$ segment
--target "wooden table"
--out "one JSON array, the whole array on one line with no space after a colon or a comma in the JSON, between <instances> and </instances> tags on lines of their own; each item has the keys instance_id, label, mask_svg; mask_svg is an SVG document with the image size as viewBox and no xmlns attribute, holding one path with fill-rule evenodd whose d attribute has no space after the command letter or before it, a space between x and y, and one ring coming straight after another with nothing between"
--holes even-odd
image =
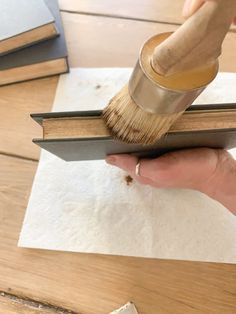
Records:
<instances>
[{"instance_id":1,"label":"wooden table","mask_svg":"<svg viewBox=\"0 0 236 314\"><path fill-rule=\"evenodd\" d=\"M0 314L67 313L94 314L103 314L109 312L130 300L134 301L140 314L177 313L236 313L236 265L162 260L83 254L78 254L17 248L17 242L39 157L39 149L31 143L31 139L40 135L40 128L28 118L30 112L50 111L55 93L58 77L53 77L0 88L0 112L1 116L0 135L0 219L1 223L0 232ZM181 14L182 0L134 0L60 0L60 6L68 45L70 66L102 67L107 66L134 66L140 46L147 37L159 32L175 30L182 21ZM228 34L224 46L224 54L221 60L221 71L236 71L235 53L236 49L236 34L233 27Z\"/></svg>"}]
</instances>

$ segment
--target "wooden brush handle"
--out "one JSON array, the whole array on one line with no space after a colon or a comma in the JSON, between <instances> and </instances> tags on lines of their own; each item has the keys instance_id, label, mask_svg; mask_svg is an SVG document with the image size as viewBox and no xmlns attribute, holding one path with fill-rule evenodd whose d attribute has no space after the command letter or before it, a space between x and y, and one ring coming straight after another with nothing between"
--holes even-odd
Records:
<instances>
[{"instance_id":1,"label":"wooden brush handle","mask_svg":"<svg viewBox=\"0 0 236 314\"><path fill-rule=\"evenodd\" d=\"M236 0L212 0L206 2L194 15L187 19L183 25L167 39L155 48L152 60L152 65L155 71L160 74L166 76L183 71L206 65L216 60L221 53L221 46L232 22L233 18L236 14Z\"/></svg>"}]
</instances>

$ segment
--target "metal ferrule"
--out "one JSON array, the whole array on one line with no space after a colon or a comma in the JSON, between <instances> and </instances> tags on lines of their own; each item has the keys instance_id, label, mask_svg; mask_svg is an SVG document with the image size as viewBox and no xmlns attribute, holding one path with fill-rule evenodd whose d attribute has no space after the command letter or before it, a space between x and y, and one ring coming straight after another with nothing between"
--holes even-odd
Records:
<instances>
[{"instance_id":1,"label":"metal ferrule","mask_svg":"<svg viewBox=\"0 0 236 314\"><path fill-rule=\"evenodd\" d=\"M152 49L146 49L145 53L145 45L149 45L150 41L155 42L156 37L158 40L159 35L153 37L146 42L141 50L140 54L139 59L134 69L129 82L129 91L130 95L136 104L140 107L145 111L152 113L159 114L168 114L177 113L186 110L193 102L198 96L205 88L209 82L205 85L189 90L173 90L160 85L157 81L154 80L151 71L154 71L151 65L150 67L153 52ZM217 61L216 72L212 78L211 81L213 80L217 73L218 67L218 63Z\"/></svg>"}]
</instances>

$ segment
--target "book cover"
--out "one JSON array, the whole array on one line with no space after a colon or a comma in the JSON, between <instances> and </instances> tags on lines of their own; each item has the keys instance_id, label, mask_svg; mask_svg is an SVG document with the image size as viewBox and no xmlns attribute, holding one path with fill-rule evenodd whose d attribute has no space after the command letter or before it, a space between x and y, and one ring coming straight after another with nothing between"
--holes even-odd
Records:
<instances>
[{"instance_id":1,"label":"book cover","mask_svg":"<svg viewBox=\"0 0 236 314\"><path fill-rule=\"evenodd\" d=\"M55 19L54 17L45 3L44 0L1 0L0 7L0 55L2 55L31 44L37 41L45 40L47 38L55 36L58 34L55 25Z\"/></svg>"},{"instance_id":2,"label":"book cover","mask_svg":"<svg viewBox=\"0 0 236 314\"><path fill-rule=\"evenodd\" d=\"M67 51L63 27L57 0L45 0L45 2L52 13L55 19L56 26L60 34L60 36L37 44L4 56L0 57L0 85L4 85L36 78L68 72ZM40 66L45 64L47 62L51 62L51 67L49 66L42 70ZM55 68L53 61L62 60L61 64L58 68L55 61Z\"/></svg>"}]
</instances>

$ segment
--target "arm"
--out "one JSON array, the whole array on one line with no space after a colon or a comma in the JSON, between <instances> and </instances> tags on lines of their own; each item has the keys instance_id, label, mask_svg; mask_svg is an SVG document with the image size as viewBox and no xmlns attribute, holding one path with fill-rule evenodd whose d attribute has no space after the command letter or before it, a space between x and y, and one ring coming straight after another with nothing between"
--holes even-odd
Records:
<instances>
[{"instance_id":1,"label":"arm","mask_svg":"<svg viewBox=\"0 0 236 314\"><path fill-rule=\"evenodd\" d=\"M127 171L133 177L142 184L146 184L158 188L184 188L197 190L220 202L232 212L236 215L236 162L230 154L224 150L203 148L196 148L168 153L156 159L144 159L138 160L137 157L130 155L116 155L108 156L106 160L109 163ZM140 176L135 176L135 167L138 162L140 163Z\"/></svg>"},{"instance_id":2,"label":"arm","mask_svg":"<svg viewBox=\"0 0 236 314\"><path fill-rule=\"evenodd\" d=\"M199 190L221 203L233 213L236 215L236 161L229 155L225 153L221 155L220 160L218 164L211 182L203 187L203 189L199 188Z\"/></svg>"},{"instance_id":3,"label":"arm","mask_svg":"<svg viewBox=\"0 0 236 314\"><path fill-rule=\"evenodd\" d=\"M138 181L143 184L150 185L159 188L185 188L198 190L221 203L236 215L236 162L229 153L223 150L218 150L203 148L186 150L166 154L156 159L148 160L140 160L140 176L135 176L135 168L138 161L136 157L129 155L117 155L107 157L106 161L125 170ZM199 9L202 4L208 0L186 0L183 10L183 14L186 18L190 16ZM213 0L216 1L226 1L224 0ZM233 22L236 24L236 17Z\"/></svg>"},{"instance_id":4,"label":"arm","mask_svg":"<svg viewBox=\"0 0 236 314\"><path fill-rule=\"evenodd\" d=\"M196 12L207 0L186 0L184 4L183 11L182 10L182 15L186 18L187 18ZM233 24L235 24L236 26L236 17L233 20ZM223 1L227 2L224 0L213 0L216 1ZM235 10L235 14L236 16L236 11Z\"/></svg>"}]
</instances>

